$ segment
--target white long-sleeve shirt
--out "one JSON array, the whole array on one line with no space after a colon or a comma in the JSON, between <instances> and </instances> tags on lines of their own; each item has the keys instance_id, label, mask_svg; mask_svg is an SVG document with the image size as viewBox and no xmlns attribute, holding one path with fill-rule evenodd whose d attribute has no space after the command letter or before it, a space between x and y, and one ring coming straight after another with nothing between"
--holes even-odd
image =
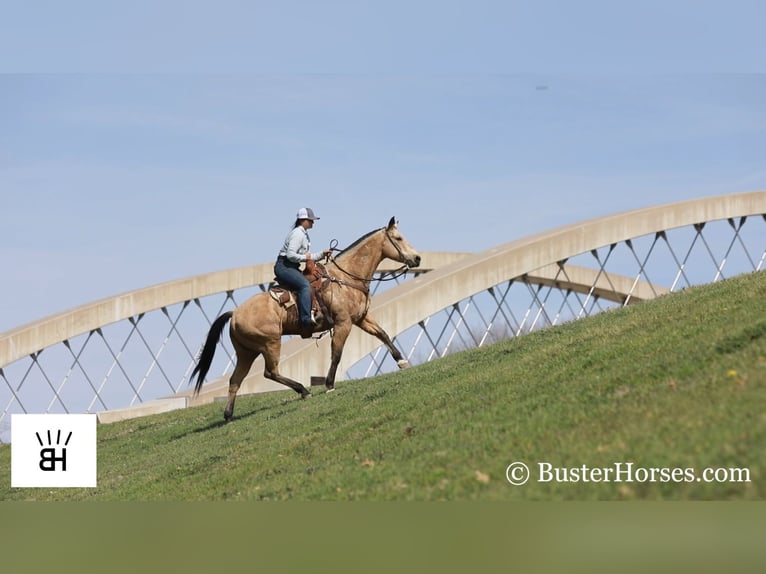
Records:
<instances>
[{"instance_id":1,"label":"white long-sleeve shirt","mask_svg":"<svg viewBox=\"0 0 766 574\"><path fill-rule=\"evenodd\" d=\"M310 238L306 229L299 225L292 229L286 238L283 246L278 255L283 256L289 261L296 263L306 262L308 256L315 260L319 259L322 255L321 253L310 253Z\"/></svg>"}]
</instances>

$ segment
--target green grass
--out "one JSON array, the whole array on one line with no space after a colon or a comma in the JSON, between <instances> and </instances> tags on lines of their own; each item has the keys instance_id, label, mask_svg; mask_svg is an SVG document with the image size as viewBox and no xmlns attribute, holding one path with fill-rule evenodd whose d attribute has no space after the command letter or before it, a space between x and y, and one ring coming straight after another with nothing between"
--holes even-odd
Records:
<instances>
[{"instance_id":1,"label":"green grass","mask_svg":"<svg viewBox=\"0 0 766 574\"><path fill-rule=\"evenodd\" d=\"M339 383L337 393L316 392L306 401L289 391L239 398L234 422L223 425L221 403L99 427L97 489L10 489L10 446L0 447L0 500L459 500L766 499L766 273L757 273L686 291L475 350L379 378ZM613 468L615 463L634 463L634 468L693 469L699 476L706 467L748 469L750 482L537 482L536 467L541 461L563 468ZM504 478L507 465L524 460L534 471L527 485L514 487Z\"/></svg>"}]
</instances>

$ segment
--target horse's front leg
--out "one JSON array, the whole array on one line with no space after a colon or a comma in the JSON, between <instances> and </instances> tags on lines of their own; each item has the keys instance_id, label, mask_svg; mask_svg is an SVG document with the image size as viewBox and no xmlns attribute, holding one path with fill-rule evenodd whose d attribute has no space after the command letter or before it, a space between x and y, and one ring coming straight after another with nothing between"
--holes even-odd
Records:
<instances>
[{"instance_id":1,"label":"horse's front leg","mask_svg":"<svg viewBox=\"0 0 766 574\"><path fill-rule=\"evenodd\" d=\"M363 330L379 339L387 348L396 362L398 367L401 369L409 367L409 363L398 349L394 345L392 341L384 329L373 319L367 314L358 325Z\"/></svg>"},{"instance_id":2,"label":"horse's front leg","mask_svg":"<svg viewBox=\"0 0 766 574\"><path fill-rule=\"evenodd\" d=\"M325 382L325 385L328 392L334 390L334 384L338 366L342 356L343 349L350 332L352 325L350 321L345 321L341 322L336 322L333 332L331 344L331 362Z\"/></svg>"}]
</instances>

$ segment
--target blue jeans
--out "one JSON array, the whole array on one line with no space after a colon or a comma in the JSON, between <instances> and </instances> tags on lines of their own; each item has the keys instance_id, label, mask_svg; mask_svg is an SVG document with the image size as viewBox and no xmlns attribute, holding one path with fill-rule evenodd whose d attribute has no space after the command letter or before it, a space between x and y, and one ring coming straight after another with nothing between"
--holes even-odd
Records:
<instances>
[{"instance_id":1,"label":"blue jeans","mask_svg":"<svg viewBox=\"0 0 766 574\"><path fill-rule=\"evenodd\" d=\"M277 260L274 267L274 272L279 282L295 291L297 297L300 321L304 325L311 325L311 297L310 286L308 281L300 270L298 264L292 263L280 256Z\"/></svg>"}]
</instances>

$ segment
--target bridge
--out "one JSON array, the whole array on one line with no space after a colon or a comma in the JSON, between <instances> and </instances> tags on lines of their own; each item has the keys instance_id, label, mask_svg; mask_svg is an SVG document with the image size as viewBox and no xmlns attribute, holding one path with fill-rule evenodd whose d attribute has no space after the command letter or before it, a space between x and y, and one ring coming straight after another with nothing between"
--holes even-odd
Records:
<instances>
[{"instance_id":1,"label":"bridge","mask_svg":"<svg viewBox=\"0 0 766 574\"><path fill-rule=\"evenodd\" d=\"M572 224L500 245L479 253L422 252L422 266L396 278L393 265L381 266L370 310L414 365L463 350L656 297L695 285L718 281L741 273L763 271L766 259L766 191L754 191L649 207ZM192 396L188 381L197 353L214 318L272 285L272 262L177 280L97 301L0 334L0 441L8 441L11 413L96 413L103 423L210 402L226 395L229 374L233 367L233 351L227 337L223 337L211 373L216 373L197 398ZM394 370L396 366L374 338L354 328L345 348L338 379L366 377ZM329 366L329 336L316 340L289 339L283 344L282 373L307 384L312 377L323 376ZM263 378L261 359L257 360L240 390L240 394L286 389Z\"/></svg>"}]
</instances>

